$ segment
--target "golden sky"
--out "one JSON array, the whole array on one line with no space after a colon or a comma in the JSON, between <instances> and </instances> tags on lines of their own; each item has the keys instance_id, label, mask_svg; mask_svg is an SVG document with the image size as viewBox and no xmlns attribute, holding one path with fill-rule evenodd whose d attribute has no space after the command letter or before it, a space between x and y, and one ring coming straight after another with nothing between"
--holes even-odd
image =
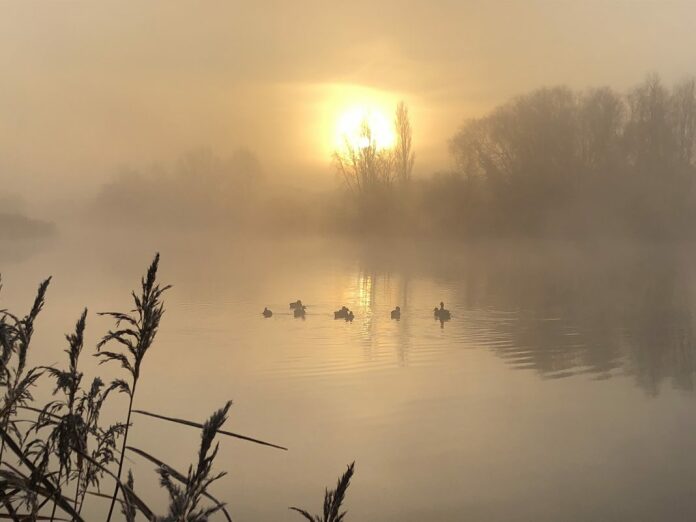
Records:
<instances>
[{"instance_id":1,"label":"golden sky","mask_svg":"<svg viewBox=\"0 0 696 522\"><path fill-rule=\"evenodd\" d=\"M543 85L567 84L574 87L610 85L623 90L641 81L648 72L658 72L667 82L696 73L696 30L696 2L578 1L519 2L434 0L428 1L278 1L60 1L4 0L0 2L0 174L4 185L23 192L38 187L59 193L73 188L77 182L87 189L97 187L121 165L139 166L172 161L189 150L206 147L223 156L243 145L253 151L272 175L331 180L329 161L336 122L345 106L364 101L389 109L401 98L411 107L419 174L447 167L447 140L466 117L479 115L509 97Z\"/></svg>"}]
</instances>

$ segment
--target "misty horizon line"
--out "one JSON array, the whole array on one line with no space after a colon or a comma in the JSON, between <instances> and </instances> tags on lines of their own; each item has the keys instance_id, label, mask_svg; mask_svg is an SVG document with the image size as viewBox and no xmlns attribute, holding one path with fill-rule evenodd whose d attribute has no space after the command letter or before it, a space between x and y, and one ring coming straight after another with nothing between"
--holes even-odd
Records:
<instances>
[{"instance_id":1,"label":"misty horizon line","mask_svg":"<svg viewBox=\"0 0 696 522\"><path fill-rule=\"evenodd\" d=\"M579 224L584 212L604 213L614 234L640 235L651 227L650 236L681 236L688 231L686 215L696 217L696 199L684 198L694 191L696 175L696 80L691 76L667 89L656 74L648 74L643 83L622 94L606 86L574 90L566 86L542 87L510 99L477 118L467 118L447 142L452 168L423 175L425 167L415 168L420 161L407 106L402 101L395 114L395 144L390 148L378 147L367 125L363 126L367 141L353 150L334 150L334 175L320 183L294 175L269 172L263 165L262 156L244 146L223 157L209 148L200 148L181 155L167 165L159 164L145 168L120 168L96 193L73 198L69 203L74 215L92 216L99 223L115 222L170 226L217 224L231 228L278 229L294 216L294 229L301 231L347 232L352 234L441 235L447 228L451 237L526 235L582 236L602 232L599 222L589 228ZM9 215L24 216L27 205L21 196L0 193ZM653 207L664 205L680 207L676 215L672 209Z\"/></svg>"}]
</instances>

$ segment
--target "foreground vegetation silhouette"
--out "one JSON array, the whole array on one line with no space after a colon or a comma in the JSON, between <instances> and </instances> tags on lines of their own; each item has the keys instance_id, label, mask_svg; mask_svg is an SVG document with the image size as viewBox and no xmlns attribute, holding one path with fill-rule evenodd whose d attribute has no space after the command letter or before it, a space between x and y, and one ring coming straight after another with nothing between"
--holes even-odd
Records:
<instances>
[{"instance_id":1,"label":"foreground vegetation silhouette","mask_svg":"<svg viewBox=\"0 0 696 522\"><path fill-rule=\"evenodd\" d=\"M217 513L232 521L225 504L209 492L211 485L226 474L212 469L219 450L218 434L283 450L284 447L222 429L232 403L228 402L202 424L132 408L145 354L153 346L164 310L162 296L170 287L156 282L160 255L156 255L141 283L140 293L132 292L134 309L128 313L110 312L103 314L115 319L115 328L107 333L99 343L95 354L102 362L115 361L126 371L127 379L117 378L107 385L97 376L88 385L79 367L88 315L86 308L81 314L72 333L66 335L68 364L65 369L48 366L27 367L27 360L37 319L44 307L50 278L42 282L29 312L22 317L4 309L0 311L0 383L3 393L0 411L0 518L16 521L51 520L83 521L82 512L87 496L104 498L110 502L106 521L112 518L117 503L126 522L133 522L139 514L149 521L176 522L204 522ZM133 414L145 415L165 421L201 429L201 438L197 459L184 474L143 449L127 445ZM158 516L136 491L134 476L129 469L126 479L122 478L125 453L137 455L154 465L160 484L168 493L169 505L166 515ZM128 407L124 422L105 425L100 421L100 412L113 392L128 395ZM33 388L46 378L54 382L53 399L38 408L32 394ZM338 512L348 486L348 478L337 496L332 497L332 507ZM100 487L105 479L114 484L113 494L103 494ZM120 345L121 351L109 351L102 349L108 344ZM340 522L342 517L329 520Z\"/></svg>"},{"instance_id":2,"label":"foreground vegetation silhouette","mask_svg":"<svg viewBox=\"0 0 696 522\"><path fill-rule=\"evenodd\" d=\"M341 510L349 484L354 472L354 463L351 463L344 474L339 479L335 490L326 490L322 515L312 515L306 510L296 507L289 508L299 513L310 522L341 522L344 518L347 512Z\"/></svg>"}]
</instances>

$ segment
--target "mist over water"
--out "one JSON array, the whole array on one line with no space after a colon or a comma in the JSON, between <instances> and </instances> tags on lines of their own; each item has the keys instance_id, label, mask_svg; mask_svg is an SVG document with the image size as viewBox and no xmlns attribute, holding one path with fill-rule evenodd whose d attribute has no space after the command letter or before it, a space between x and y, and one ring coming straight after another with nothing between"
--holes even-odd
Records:
<instances>
[{"instance_id":1,"label":"mist over water","mask_svg":"<svg viewBox=\"0 0 696 522\"><path fill-rule=\"evenodd\" d=\"M70 330L83 306L89 308L86 346L93 347L114 324L97 312L130 309L129 292L154 252L163 255L158 280L175 285L165 296L166 317L144 364L134 408L195 421L232 398L230 430L289 448L288 452L224 441L215 466L231 472L212 488L241 520L296 519L287 506L309 503L346 463L356 460L358 473L350 491L350 516L360 520L567 520L666 520L696 515L691 498L696 471L694 389L696 370L696 277L693 227L696 162L696 83L691 79L669 89L653 76L624 96L605 89L575 93L567 88L539 89L464 124L452 139L453 171L416 177L408 106L401 102L395 111L395 147L381 148L368 127L333 158L338 181L331 190L270 176L259 156L244 147L226 156L202 148L166 164L121 170L96 192L57 205L56 219L40 220L14 195L0 221L0 261L3 278L2 307L25 310L39 280L54 276L29 363L59 365L62 353L54 341ZM184 471L199 438L195 430L161 424L136 412L128 443ZM151 463L129 452L124 463L135 473L138 492L160 513L168 507ZM109 382L120 374L88 356L80 368ZM116 422L128 404L121 396L109 402L102 420ZM104 499L90 497L82 511L87 519L104 514ZM355 315L354 321L334 320L334 312L346 305ZM299 299L306 305L306 317L296 318L288 304ZM452 319L439 321L432 312L443 302ZM52 399L45 385L35 392L39 402ZM402 310L399 321L389 317L396 305Z\"/></svg>"},{"instance_id":2,"label":"mist over water","mask_svg":"<svg viewBox=\"0 0 696 522\"><path fill-rule=\"evenodd\" d=\"M345 463L357 458L360 474L350 492L351 516L369 520L455 520L463 513L474 519L653 520L695 515L690 498L696 467L692 430L696 425L694 399L696 289L691 246L586 245L552 242L494 242L471 244L436 242L361 242L318 239L292 240L240 240L217 234L181 234L157 239L130 235L129 249L123 251L124 238L75 229L20 258L3 257L3 305L25 307L34 286L50 267L54 280L37 335L34 363L56 361L55 339L68 330L84 304L93 312L127 307L127 294L156 242L162 256L161 280L174 282L160 336L145 365L137 405L141 409L197 420L227 397L235 400L228 429L288 446L288 453L225 440L218 466L232 471L215 489L226 496L237 518L295 520L285 507L304 501L309 504ZM190 456L180 448L195 447L196 431L174 425L163 432L155 420L141 417L134 423L132 444L185 469ZM131 456L129 461L144 496L164 509L164 496L154 483L152 466ZM441 299L452 312L453 319L443 324L433 319L432 309ZM93 342L110 323L90 314L88 337ZM308 306L305 320L293 318L287 304L299 298ZM356 313L353 323L333 320L333 311L344 304ZM91 500L84 515L102 513L102 500ZM400 304L401 321L390 320L389 311ZM85 359L85 372L97 371L94 360ZM260 315L264 305L275 311L269 320Z\"/></svg>"},{"instance_id":3,"label":"mist over water","mask_svg":"<svg viewBox=\"0 0 696 522\"><path fill-rule=\"evenodd\" d=\"M351 461L332 498L349 521L651 522L696 519L696 148L696 70L693 65L695 2L369 0L342 2L33 2L6 0L0 11L0 518L53 518L136 522L119 506L135 499L122 484L133 470L141 519L207 522L195 509L220 504L204 490L226 503L232 516L217 511L210 520L297 522L304 513L290 505L321 512L321 497ZM95 496L97 469L107 472ZM326 515L310 522L343 522Z\"/></svg>"}]
</instances>

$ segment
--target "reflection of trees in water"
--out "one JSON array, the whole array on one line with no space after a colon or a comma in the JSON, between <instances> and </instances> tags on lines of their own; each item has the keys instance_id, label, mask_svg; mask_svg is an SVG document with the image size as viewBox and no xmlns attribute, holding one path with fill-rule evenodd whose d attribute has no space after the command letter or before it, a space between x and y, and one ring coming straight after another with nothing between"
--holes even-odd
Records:
<instances>
[{"instance_id":1,"label":"reflection of trees in water","mask_svg":"<svg viewBox=\"0 0 696 522\"><path fill-rule=\"evenodd\" d=\"M374 330L374 313L376 285L377 276L374 272L361 270L358 274L356 299L357 297L357 301L354 306L351 302L348 306L350 309L357 305L356 316L363 333L362 338L363 344L368 351L368 355L372 355L373 346L376 333Z\"/></svg>"},{"instance_id":2,"label":"reflection of trees in water","mask_svg":"<svg viewBox=\"0 0 696 522\"><path fill-rule=\"evenodd\" d=\"M693 319L694 293L691 284L696 274L681 255L668 250L632 247L623 251L609 252L556 251L549 249L485 252L468 251L465 257L443 252L448 261L428 257L422 266L412 263L400 274L397 297L407 309L410 276L428 273L428 277L451 290L455 320L446 327L481 339L480 345L488 347L516 368L537 370L544 378L557 378L586 373L602 380L621 373L634 376L638 385L651 394L657 394L662 381L669 381L680 389L692 390L695 384L696 350ZM411 340L407 322L408 314L403 314L399 330L400 360L405 363ZM392 270L390 265L372 266L372 274ZM440 269L435 275L429 269L434 261Z\"/></svg>"},{"instance_id":3,"label":"reflection of trees in water","mask_svg":"<svg viewBox=\"0 0 696 522\"><path fill-rule=\"evenodd\" d=\"M349 308L354 308L356 315L356 324L360 325L362 345L366 350L366 355L371 358L382 350L391 349L395 343L399 364L403 366L408 363L408 354L412 345L412 331L407 312L398 323L398 328L391 328L390 312L392 308L398 304L404 312L408 310L409 282L410 277L408 272L396 272L367 264L364 268L359 269L351 286L352 290L348 292Z\"/></svg>"},{"instance_id":4,"label":"reflection of trees in water","mask_svg":"<svg viewBox=\"0 0 696 522\"><path fill-rule=\"evenodd\" d=\"M690 390L694 389L694 372L696 368L695 345L692 318L692 306L683 277L672 276L655 280L646 288L642 299L628 319L626 330L626 347L629 353L628 365L630 372L636 375L639 385L652 394L658 394L660 382L669 378L677 388Z\"/></svg>"},{"instance_id":5,"label":"reflection of trees in water","mask_svg":"<svg viewBox=\"0 0 696 522\"><path fill-rule=\"evenodd\" d=\"M412 341L412 335L411 322L408 314L409 308L409 289L410 273L404 272L400 280L396 296L396 302L401 308L404 313L398 321L398 326L397 330L398 342L397 346L399 362L402 366L408 365L408 355L411 349Z\"/></svg>"},{"instance_id":6,"label":"reflection of trees in water","mask_svg":"<svg viewBox=\"0 0 696 522\"><path fill-rule=\"evenodd\" d=\"M495 349L515 367L536 369L546 377L563 377L579 373L591 373L602 379L622 371L634 375L639 385L651 394L656 394L662 381L669 378L678 388L693 389L696 363L692 318L693 301L687 285L691 274L680 267L678 258L662 253L639 252L638 257L629 256L612 259L592 260L589 256L567 264L554 264L557 259L531 267L489 272L483 292L494 300L491 306L517 310L517 321L500 323L499 327L509 335L510 342Z\"/></svg>"},{"instance_id":7,"label":"reflection of trees in water","mask_svg":"<svg viewBox=\"0 0 696 522\"><path fill-rule=\"evenodd\" d=\"M379 313L377 309L378 303L378 287L381 294L390 287L390 273L382 273L369 269L360 269L357 274L357 279L354 285L355 289L348 305L356 314L356 322L360 327L362 344L366 351L366 355L371 359L379 348L381 337L379 329L379 323L374 315Z\"/></svg>"}]
</instances>

